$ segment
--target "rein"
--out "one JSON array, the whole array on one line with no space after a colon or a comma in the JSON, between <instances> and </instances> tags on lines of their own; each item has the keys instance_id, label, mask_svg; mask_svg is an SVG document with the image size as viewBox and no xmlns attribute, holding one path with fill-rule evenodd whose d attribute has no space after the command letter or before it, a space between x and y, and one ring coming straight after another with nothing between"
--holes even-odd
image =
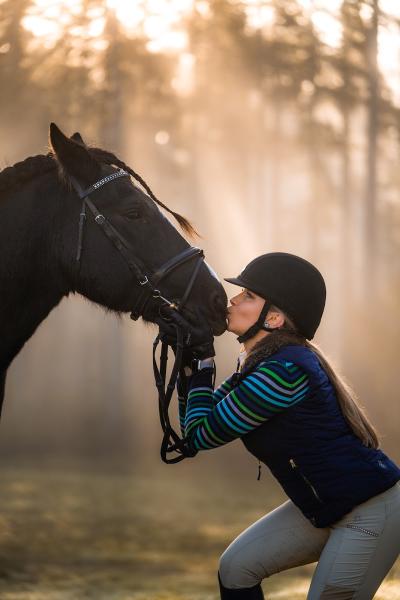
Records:
<instances>
[{"instance_id":1,"label":"rein","mask_svg":"<svg viewBox=\"0 0 400 600\"><path fill-rule=\"evenodd\" d=\"M190 246L167 261L150 276L141 269L133 255L133 248L123 235L119 233L100 211L88 196L101 187L121 177L130 176L125 170L121 169L104 177L86 189L82 188L76 178L71 176L72 185L82 202L79 220L78 239L76 257L76 261L80 267L83 245L84 225L87 219L86 206L94 216L94 220L125 261L134 278L141 287L139 295L131 311L130 318L136 320L142 316L150 299L160 304L159 313L162 319L167 320L161 309L166 306L171 310L169 324L171 319L176 332L176 348L175 359L168 384L166 384L166 374L169 344L158 334L153 343L153 370L158 394L160 422L163 432L163 437L160 452L162 460L168 464L178 462L197 453L189 449L185 442L174 430L169 419L169 407L177 381L178 375L184 376L184 372L181 366L183 347L190 342L190 333L184 327L179 314L188 299L204 259L204 252L199 248ZM178 301L168 299L160 292L159 285L161 280L165 278L176 268L193 259L197 259L182 298ZM156 357L156 350L161 340L160 367L158 367ZM167 453L174 452L178 455L168 459Z\"/></svg>"},{"instance_id":2,"label":"rein","mask_svg":"<svg viewBox=\"0 0 400 600\"><path fill-rule=\"evenodd\" d=\"M153 344L153 369L155 381L159 396L159 413L161 426L164 433L161 445L160 454L164 463L171 464L179 462L185 458L194 456L197 452L190 449L186 444L185 439L180 438L171 425L169 418L169 407L176 384L178 375L185 377L181 366L182 354L184 343L183 329L177 326L176 329L177 338L175 359L168 384L166 386L166 371L168 356L168 344L161 339L160 367L158 367L156 359L156 350L161 338L159 333ZM166 455L172 452L176 452L176 456L169 458Z\"/></svg>"}]
</instances>

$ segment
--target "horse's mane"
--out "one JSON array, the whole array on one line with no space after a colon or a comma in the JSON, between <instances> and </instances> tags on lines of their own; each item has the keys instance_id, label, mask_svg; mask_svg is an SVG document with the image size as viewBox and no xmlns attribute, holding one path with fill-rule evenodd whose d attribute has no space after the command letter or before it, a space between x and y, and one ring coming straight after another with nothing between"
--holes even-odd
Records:
<instances>
[{"instance_id":1,"label":"horse's mane","mask_svg":"<svg viewBox=\"0 0 400 600\"><path fill-rule=\"evenodd\" d=\"M16 163L12 166L7 167L0 172L0 195L22 183L25 183L37 176L58 169L59 165L54 154L50 152L45 155L37 155L29 157L22 161ZM86 147L96 160L110 165L114 165L127 171L146 191L153 201L173 215L183 230L191 236L199 235L191 224L186 218L170 209L156 197L145 181L133 170L112 153L102 149L93 147ZM63 175L68 175L65 171Z\"/></svg>"},{"instance_id":2,"label":"horse's mane","mask_svg":"<svg viewBox=\"0 0 400 600\"><path fill-rule=\"evenodd\" d=\"M46 155L38 155L29 157L24 160L13 165L5 168L0 173L0 194L10 190L18 185L26 182L36 176L41 175L57 168L57 164L50 153Z\"/></svg>"}]
</instances>

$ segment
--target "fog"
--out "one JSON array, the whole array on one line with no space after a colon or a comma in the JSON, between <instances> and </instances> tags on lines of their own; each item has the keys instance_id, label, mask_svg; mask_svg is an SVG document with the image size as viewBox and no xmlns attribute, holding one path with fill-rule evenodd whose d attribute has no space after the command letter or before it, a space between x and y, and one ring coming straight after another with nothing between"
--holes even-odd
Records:
<instances>
[{"instance_id":1,"label":"fog","mask_svg":"<svg viewBox=\"0 0 400 600\"><path fill-rule=\"evenodd\" d=\"M382 11L375 34L373 15L364 11L364 3L345 3L330 17L342 33L335 46L326 36L332 28L318 29L316 17L302 2L271 2L268 17L255 16L249 5L225 1L194 3L175 15L172 31L186 34L183 41L168 34L162 4L141 14L139 5L129 13L138 26L123 24L123 5L85 1L70 10L62 3L47 4L25 1L1 3L1 155L4 166L47 150L48 126L54 120L68 135L78 129L87 141L114 151L141 175L162 201L191 220L203 238L189 241L204 248L207 261L221 277L237 275L252 258L267 251L290 251L311 260L322 272L327 282L327 306L315 339L357 391L377 429L383 433L383 447L398 457L399 404L396 390L399 323L399 140L396 76L386 70L389 32L397 25L396 16ZM1 427L0 446L1 454L116 454L137 460L146 455L157 461L160 433L151 363L152 340L157 329L107 313L84 299L70 296L62 301L30 339L9 370ZM219 382L234 369L239 346L234 335L228 332L216 341ZM144 34L157 9L161 29ZM226 283L228 298L237 291Z\"/></svg>"},{"instance_id":2,"label":"fog","mask_svg":"<svg viewBox=\"0 0 400 600\"><path fill-rule=\"evenodd\" d=\"M236 276L251 259L265 252L280 251L298 254L314 263L325 277L328 303L315 340L354 389L380 435L382 449L398 463L400 411L397 388L400 329L400 265L399 14L393 2L277 0L188 0L123 2L116 0L1 0L0 5L0 165L3 169L29 156L47 153L49 124L53 121L68 135L79 130L86 142L112 151L142 176L162 203L191 220L201 237L187 241L204 249L206 260L221 278ZM267 470L257 483L257 462L238 441L170 467L160 462L161 431L152 366L152 344L157 327L114 314L78 295L69 295L51 312L14 360L8 372L0 433L2 480L1 552L4 571L8 574L1 590L21 590L20 600L40 583L52 598L121 598L122 591L149 590L151 599L157 597L146 576L178 598L198 599L193 590L216 594L215 561L226 544L245 526L287 498ZM235 369L239 345L234 334L227 332L215 340L218 384ZM270 592L285 588L289 599L306 590L312 570L308 567L283 577ZM395 598L395 578L379 598ZM55 594L60 577L71 595ZM177 400L170 405L173 422L177 424ZM229 299L238 288L223 282Z\"/></svg>"}]
</instances>

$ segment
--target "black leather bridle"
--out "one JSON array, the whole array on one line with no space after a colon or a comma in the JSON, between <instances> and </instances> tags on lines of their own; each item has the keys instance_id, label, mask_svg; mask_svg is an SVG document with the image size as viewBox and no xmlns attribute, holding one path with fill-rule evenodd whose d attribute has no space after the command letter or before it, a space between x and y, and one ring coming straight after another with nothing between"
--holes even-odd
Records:
<instances>
[{"instance_id":1,"label":"black leather bridle","mask_svg":"<svg viewBox=\"0 0 400 600\"><path fill-rule=\"evenodd\" d=\"M194 454L187 446L184 439L180 438L171 425L169 420L168 409L176 385L178 374L184 375L181 366L183 346L190 342L190 333L182 327L179 313L187 301L204 259L204 253L202 249L190 246L167 261L151 275L144 273L132 254L134 250L127 239L113 227L88 196L101 187L121 177L130 176L125 170L120 169L101 179L86 189L83 189L75 177L70 176L72 185L82 202L79 223L76 262L80 265L83 246L84 225L87 217L86 212L86 206L94 216L94 220L125 261L138 285L141 286L141 291L131 311L130 317L135 320L142 316L147 305L150 300L159 303L159 313L161 318L166 318L176 328L176 339L175 360L168 384L165 388L166 369L168 354L168 344L159 332L153 344L153 367L156 384L159 395L159 409L161 425L164 433L161 449L161 457L165 463L174 463ZM159 285L171 272L189 261L196 260L194 267L182 298L178 300L169 300L160 292ZM156 349L161 340L160 369L156 361ZM162 306L168 307L168 317L163 317ZM166 458L169 452L176 452L177 456L170 458Z\"/></svg>"}]
</instances>

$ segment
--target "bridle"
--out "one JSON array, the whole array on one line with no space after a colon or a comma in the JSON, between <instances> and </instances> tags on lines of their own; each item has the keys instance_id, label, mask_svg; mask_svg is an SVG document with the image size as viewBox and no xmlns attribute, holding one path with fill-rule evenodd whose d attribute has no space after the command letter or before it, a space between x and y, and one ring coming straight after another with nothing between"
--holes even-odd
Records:
<instances>
[{"instance_id":1,"label":"bridle","mask_svg":"<svg viewBox=\"0 0 400 600\"><path fill-rule=\"evenodd\" d=\"M147 305L150 300L159 304L159 313L161 318L168 319L163 314L162 307L168 307L169 320L176 329L176 341L175 360L167 387L165 387L166 368L168 357L168 344L159 333L153 344L153 367L156 385L158 389L160 422L164 433L161 449L161 456L164 462L174 463L194 454L187 446L184 439L180 438L170 424L168 412L169 405L176 385L178 374L184 375L181 365L183 346L190 342L190 333L182 327L179 314L188 299L204 259L204 253L202 249L190 246L167 261L151 274L144 272L133 255L133 248L127 239L119 232L115 228L99 210L89 196L101 187L121 177L130 177L129 173L121 168L99 180L84 190L75 177L71 177L72 186L82 202L79 220L78 239L76 257L76 261L80 267L83 248L84 225L87 218L86 211L86 206L94 216L94 220L125 261L134 278L141 289L138 297L131 311L130 317L135 320L142 316ZM182 298L178 300L169 300L160 292L159 285L170 273L190 260L196 260L195 264ZM160 369L156 361L156 349L161 340ZM169 452L176 452L178 456L167 458Z\"/></svg>"},{"instance_id":2,"label":"bridle","mask_svg":"<svg viewBox=\"0 0 400 600\"><path fill-rule=\"evenodd\" d=\"M133 249L128 240L119 232L115 228L99 210L88 196L101 187L121 177L130 177L129 173L122 169L102 178L86 189L82 189L76 178L71 177L72 185L82 201L79 223L78 239L76 261L80 264L83 247L83 240L84 226L86 219L86 206L90 210L94 217L95 222L118 251L127 264L129 269L141 287L141 291L131 311L131 319L137 320L141 317L150 299L163 303L177 310L181 310L187 301L204 258L203 250L199 248L190 246L167 261L150 276L142 270L132 255ZM163 296L158 288L160 282L176 268L197 257L196 263L183 296L179 302L171 301Z\"/></svg>"}]
</instances>

